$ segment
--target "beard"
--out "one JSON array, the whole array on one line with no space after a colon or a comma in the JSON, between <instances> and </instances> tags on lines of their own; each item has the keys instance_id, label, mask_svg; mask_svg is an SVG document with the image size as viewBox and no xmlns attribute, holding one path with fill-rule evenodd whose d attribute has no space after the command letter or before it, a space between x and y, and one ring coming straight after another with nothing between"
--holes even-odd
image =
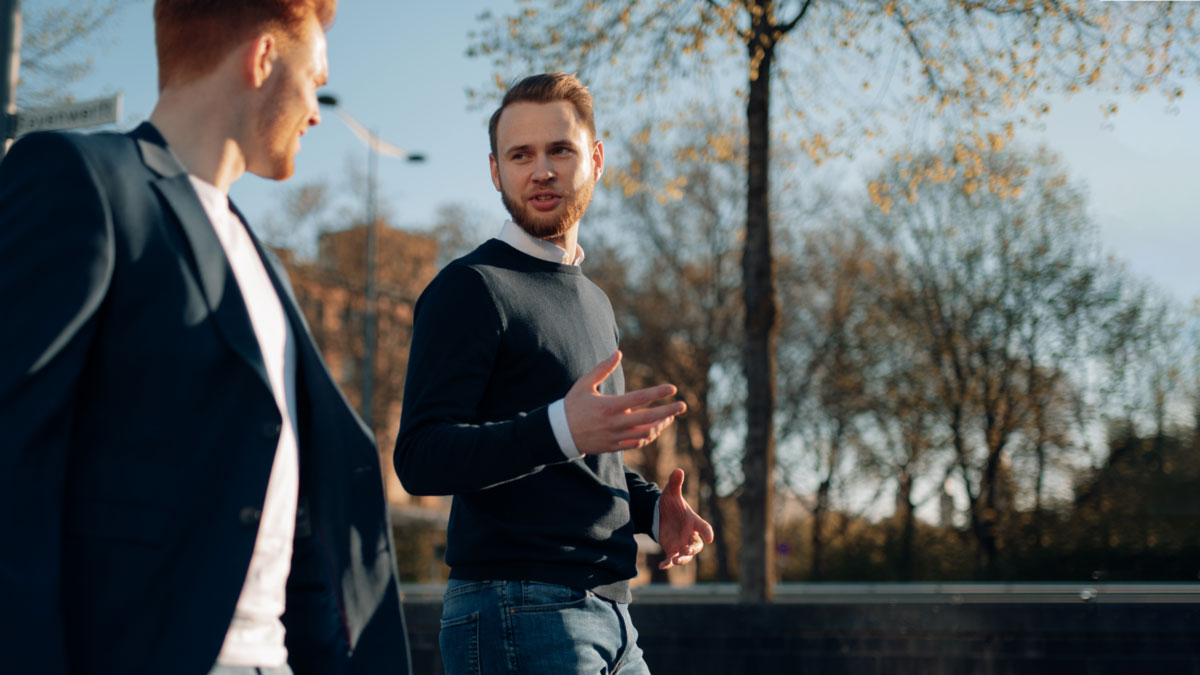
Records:
<instances>
[{"instance_id":1,"label":"beard","mask_svg":"<svg viewBox=\"0 0 1200 675\"><path fill-rule=\"evenodd\" d=\"M295 129L288 129L285 120L290 119L285 113L284 106L278 92L280 88L277 83L271 95L266 98L266 103L256 123L256 141L260 148L262 165L254 172L261 177L276 180L285 180L293 174L295 166L292 140L295 133Z\"/></svg>"},{"instance_id":2,"label":"beard","mask_svg":"<svg viewBox=\"0 0 1200 675\"><path fill-rule=\"evenodd\" d=\"M581 220L592 200L595 185L586 181L582 187L568 195L564 195L562 207L558 213L540 213L531 208L527 203L512 197L501 183L502 202L509 213L514 223L521 227L527 233L539 239L555 239L564 236L568 230Z\"/></svg>"}]
</instances>

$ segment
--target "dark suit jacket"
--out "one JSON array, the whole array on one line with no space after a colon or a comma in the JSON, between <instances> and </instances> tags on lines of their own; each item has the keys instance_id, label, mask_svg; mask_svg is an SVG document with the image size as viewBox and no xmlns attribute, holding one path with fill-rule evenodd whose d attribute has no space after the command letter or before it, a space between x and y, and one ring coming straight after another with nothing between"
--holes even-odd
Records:
<instances>
[{"instance_id":1,"label":"dark suit jacket","mask_svg":"<svg viewBox=\"0 0 1200 675\"><path fill-rule=\"evenodd\" d=\"M144 124L130 134L33 134L16 143L0 167L0 514L0 669L7 673L205 673L214 664L244 582L282 422L237 282L185 171L154 126ZM408 673L408 653L377 451L367 429L346 403L316 349L279 262L259 244L296 341L301 497L285 620L291 665L297 673Z\"/></svg>"}]
</instances>

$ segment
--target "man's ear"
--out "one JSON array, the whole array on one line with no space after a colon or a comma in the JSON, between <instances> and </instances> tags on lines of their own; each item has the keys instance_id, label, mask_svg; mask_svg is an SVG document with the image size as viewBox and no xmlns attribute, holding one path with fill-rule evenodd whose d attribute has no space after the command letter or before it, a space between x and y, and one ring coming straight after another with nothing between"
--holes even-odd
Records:
<instances>
[{"instance_id":1,"label":"man's ear","mask_svg":"<svg viewBox=\"0 0 1200 675\"><path fill-rule=\"evenodd\" d=\"M493 183L497 191L502 191L501 183L500 181L498 164L495 155L490 153L489 158L490 170Z\"/></svg>"},{"instance_id":2,"label":"man's ear","mask_svg":"<svg viewBox=\"0 0 1200 675\"><path fill-rule=\"evenodd\" d=\"M272 33L263 33L246 42L243 47L242 58L243 69L247 83L256 89L261 88L273 71L273 66L278 54L279 43Z\"/></svg>"},{"instance_id":3,"label":"man's ear","mask_svg":"<svg viewBox=\"0 0 1200 675\"><path fill-rule=\"evenodd\" d=\"M593 169L594 174L593 179L594 181L598 181L603 171L604 163L604 150L602 142L598 140L595 141L592 153L592 158L594 166Z\"/></svg>"}]
</instances>

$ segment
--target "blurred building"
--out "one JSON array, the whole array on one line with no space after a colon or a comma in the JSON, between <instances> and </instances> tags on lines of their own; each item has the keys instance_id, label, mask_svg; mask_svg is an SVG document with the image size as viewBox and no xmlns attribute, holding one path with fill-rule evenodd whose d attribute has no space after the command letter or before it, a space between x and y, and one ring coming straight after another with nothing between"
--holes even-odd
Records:
<instances>
[{"instance_id":1,"label":"blurred building","mask_svg":"<svg viewBox=\"0 0 1200 675\"><path fill-rule=\"evenodd\" d=\"M448 497L414 497L404 492L393 469L392 458L400 419L416 299L436 273L437 245L434 238L381 225L377 231L377 255L375 274L377 330L371 422L380 451L380 459L393 522L396 526L402 576L411 579L443 578L441 559L450 502ZM331 372L350 404L361 412L362 370L364 359L364 335L366 226L361 226L320 235L316 260L299 260L288 250L277 251L289 274L298 301Z\"/></svg>"}]
</instances>

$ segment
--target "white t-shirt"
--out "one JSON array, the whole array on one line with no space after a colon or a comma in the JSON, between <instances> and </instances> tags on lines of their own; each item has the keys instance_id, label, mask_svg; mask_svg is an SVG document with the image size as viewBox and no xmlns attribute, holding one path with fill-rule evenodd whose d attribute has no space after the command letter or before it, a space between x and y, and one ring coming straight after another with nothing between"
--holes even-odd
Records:
<instances>
[{"instance_id":1,"label":"white t-shirt","mask_svg":"<svg viewBox=\"0 0 1200 675\"><path fill-rule=\"evenodd\" d=\"M286 581L289 576L299 488L299 464L296 425L295 341L277 293L243 222L231 209L227 195L216 187L193 176L189 176L227 257L242 294L264 362L274 397L282 418L281 430L247 577L237 603L234 616L217 660L219 665L235 667L278 667L287 664L287 651L284 645L284 627L280 619L285 609Z\"/></svg>"}]
</instances>

